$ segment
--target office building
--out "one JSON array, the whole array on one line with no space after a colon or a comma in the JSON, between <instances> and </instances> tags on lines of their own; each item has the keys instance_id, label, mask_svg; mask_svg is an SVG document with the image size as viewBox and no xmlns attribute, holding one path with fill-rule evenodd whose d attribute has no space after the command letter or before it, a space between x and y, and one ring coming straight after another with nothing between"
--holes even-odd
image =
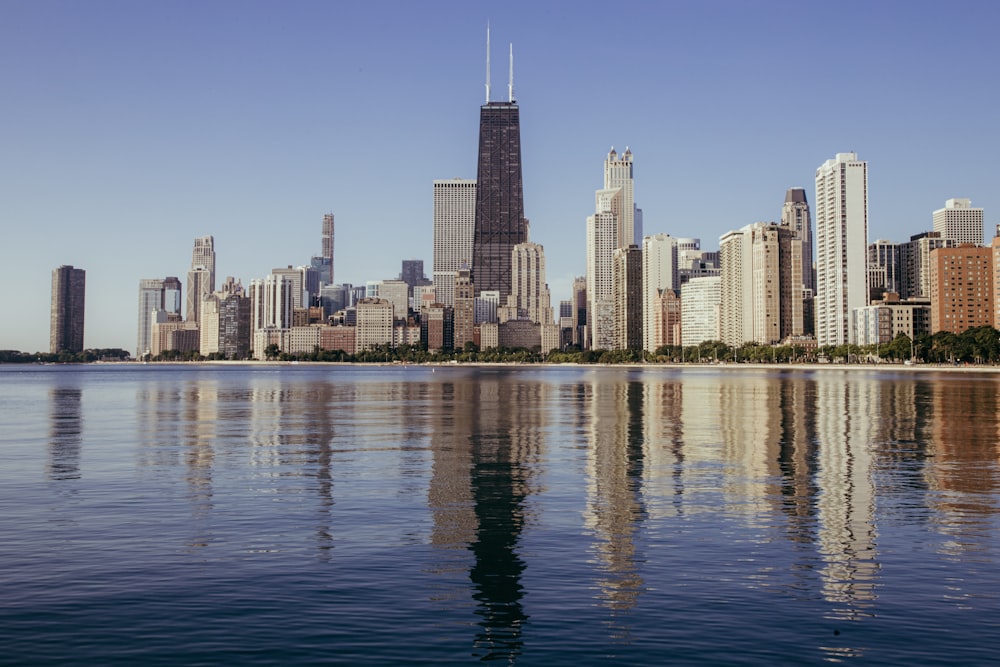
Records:
<instances>
[{"instance_id":1,"label":"office building","mask_svg":"<svg viewBox=\"0 0 1000 667\"><path fill-rule=\"evenodd\" d=\"M930 257L933 250L943 247L952 247L956 245L953 241L943 238L940 232L931 231L911 236L910 240L900 245L899 249L900 275L900 296L904 299L921 298L930 299Z\"/></svg>"},{"instance_id":2,"label":"office building","mask_svg":"<svg viewBox=\"0 0 1000 667\"><path fill-rule=\"evenodd\" d=\"M867 239L868 235L868 195L867 162L858 159L856 153L838 153L835 157L827 161L817 169L815 181L816 189L815 209L816 225L816 286L815 309L817 342L819 346L838 346L854 342L850 318L853 310L868 305Z\"/></svg>"},{"instance_id":3,"label":"office building","mask_svg":"<svg viewBox=\"0 0 1000 667\"><path fill-rule=\"evenodd\" d=\"M502 304L510 294L512 281L511 264L513 247L528 240L528 222L524 215L519 108L513 93L513 56L511 51L508 99L504 102L492 102L490 96L489 44L487 46L486 103L481 107L473 249L471 270L476 294L484 290L499 290Z\"/></svg>"},{"instance_id":4,"label":"office building","mask_svg":"<svg viewBox=\"0 0 1000 667\"><path fill-rule=\"evenodd\" d=\"M156 310L181 316L181 304L182 288L180 280L176 277L168 277L164 279L141 279L139 283L136 358L141 358L151 352L151 341L152 313Z\"/></svg>"},{"instance_id":5,"label":"office building","mask_svg":"<svg viewBox=\"0 0 1000 667\"><path fill-rule=\"evenodd\" d=\"M464 263L455 273L453 290L454 298L454 305L451 311L452 327L452 343L456 349L462 350L466 344L474 342L474 336L476 301L472 279L471 270ZM443 314L441 318L448 319Z\"/></svg>"},{"instance_id":6,"label":"office building","mask_svg":"<svg viewBox=\"0 0 1000 667\"><path fill-rule=\"evenodd\" d=\"M902 285L901 274L902 265L901 261L900 244L880 239L868 245L869 302L880 301L886 293L900 294Z\"/></svg>"},{"instance_id":7,"label":"office building","mask_svg":"<svg viewBox=\"0 0 1000 667\"><path fill-rule=\"evenodd\" d=\"M63 265L53 270L52 275L50 319L50 352L56 354L64 351L72 353L82 352L84 348L84 339L86 274L85 270L76 268L70 265Z\"/></svg>"},{"instance_id":8,"label":"office building","mask_svg":"<svg viewBox=\"0 0 1000 667\"><path fill-rule=\"evenodd\" d=\"M330 285L334 284L334 258L335 236L335 225L334 216L331 212L323 216L321 237L322 247L320 255L322 271L320 276L320 280L322 284Z\"/></svg>"},{"instance_id":9,"label":"office building","mask_svg":"<svg viewBox=\"0 0 1000 667\"><path fill-rule=\"evenodd\" d=\"M971 199L953 198L946 200L944 208L933 211L932 219L934 231L939 233L942 238L952 241L956 246L963 244L970 244L982 247L984 239L984 228L983 209L972 207Z\"/></svg>"},{"instance_id":10,"label":"office building","mask_svg":"<svg viewBox=\"0 0 1000 667\"><path fill-rule=\"evenodd\" d=\"M434 180L433 185L433 253L432 278L438 302L452 306L455 274L463 265L468 268L472 263L476 207L476 180L451 179L447 180Z\"/></svg>"},{"instance_id":11,"label":"office building","mask_svg":"<svg viewBox=\"0 0 1000 667\"><path fill-rule=\"evenodd\" d=\"M544 247L538 244L527 242L516 245L512 252L512 288L506 304L507 315L498 315L500 321L514 319L526 319L543 325L554 324L549 289L546 281Z\"/></svg>"}]
</instances>

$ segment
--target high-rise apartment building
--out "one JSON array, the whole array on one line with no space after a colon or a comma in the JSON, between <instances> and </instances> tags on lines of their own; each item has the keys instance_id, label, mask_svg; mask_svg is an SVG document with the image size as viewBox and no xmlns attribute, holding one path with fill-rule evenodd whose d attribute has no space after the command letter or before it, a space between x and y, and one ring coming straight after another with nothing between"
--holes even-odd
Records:
<instances>
[{"instance_id":1,"label":"high-rise apartment building","mask_svg":"<svg viewBox=\"0 0 1000 667\"><path fill-rule=\"evenodd\" d=\"M945 331L960 334L970 328L994 325L993 308L993 248L964 244L956 247L935 249L931 254L930 273L931 297L931 333Z\"/></svg>"},{"instance_id":2,"label":"high-rise apartment building","mask_svg":"<svg viewBox=\"0 0 1000 667\"><path fill-rule=\"evenodd\" d=\"M867 163L858 159L856 153L838 153L835 157L827 161L817 169L815 181L816 187L815 210L816 220L816 276L817 280L815 306L816 334L818 346L837 346L853 342L854 332L850 320L853 309L868 305L867 239L868 233L868 196Z\"/></svg>"},{"instance_id":3,"label":"high-rise apartment building","mask_svg":"<svg viewBox=\"0 0 1000 667\"><path fill-rule=\"evenodd\" d=\"M83 351L84 339L86 275L85 270L76 268L70 265L63 265L53 270L50 317L50 352L54 354L64 351L75 353Z\"/></svg>"},{"instance_id":4,"label":"high-rise apartment building","mask_svg":"<svg viewBox=\"0 0 1000 667\"><path fill-rule=\"evenodd\" d=\"M782 208L781 225L790 228L797 233L802 245L802 287L815 292L813 241L812 226L809 206L804 188L799 187L787 189L785 201Z\"/></svg>"},{"instance_id":5,"label":"high-rise apartment building","mask_svg":"<svg viewBox=\"0 0 1000 667\"><path fill-rule=\"evenodd\" d=\"M636 350L643 350L643 273L642 250L633 243L626 247L616 249L613 255L614 277L615 330L618 337L615 349Z\"/></svg>"},{"instance_id":6,"label":"high-rise apartment building","mask_svg":"<svg viewBox=\"0 0 1000 667\"><path fill-rule=\"evenodd\" d=\"M214 248L214 238L210 235L194 239L191 268L187 276L187 282L186 319L191 322L198 322L201 308L201 299L215 291L215 280L216 260Z\"/></svg>"},{"instance_id":7,"label":"high-rise apartment building","mask_svg":"<svg viewBox=\"0 0 1000 667\"><path fill-rule=\"evenodd\" d=\"M886 293L901 294L901 276L900 245L886 240L880 239L868 245L869 301L881 300Z\"/></svg>"},{"instance_id":8,"label":"high-rise apartment building","mask_svg":"<svg viewBox=\"0 0 1000 667\"><path fill-rule=\"evenodd\" d=\"M490 98L489 44L487 39L486 103L481 107L473 251L471 268L476 295L485 290L499 290L502 304L511 292L511 261L514 246L528 241L528 222L524 215L519 110L513 94L513 58L511 50L510 79L507 102L493 102Z\"/></svg>"},{"instance_id":9,"label":"high-rise apartment building","mask_svg":"<svg viewBox=\"0 0 1000 667\"><path fill-rule=\"evenodd\" d=\"M572 304L573 302L573 344L582 348L586 346L587 316L587 281L585 276L579 276L574 278Z\"/></svg>"},{"instance_id":10,"label":"high-rise apartment building","mask_svg":"<svg viewBox=\"0 0 1000 667\"><path fill-rule=\"evenodd\" d=\"M455 347L461 351L467 343L474 342L475 312L476 299L472 282L471 271L467 265L462 265L454 275L454 306L452 310L453 332L452 340Z\"/></svg>"},{"instance_id":11,"label":"high-rise apartment building","mask_svg":"<svg viewBox=\"0 0 1000 667\"><path fill-rule=\"evenodd\" d=\"M554 323L549 289L546 281L544 247L538 244L527 242L516 245L512 252L512 289L507 301L507 310L513 314L501 319L514 319L525 318L533 322L545 325Z\"/></svg>"},{"instance_id":12,"label":"high-rise apartment building","mask_svg":"<svg viewBox=\"0 0 1000 667\"><path fill-rule=\"evenodd\" d=\"M642 267L643 335L643 349L651 353L667 343L666 336L668 330L662 324L662 310L659 305L663 299L664 290L676 291L680 289L679 278L678 253L677 240L668 234L661 233L645 237L642 242L641 262Z\"/></svg>"},{"instance_id":13,"label":"high-rise apartment building","mask_svg":"<svg viewBox=\"0 0 1000 667\"><path fill-rule=\"evenodd\" d=\"M722 236L720 240L721 274L720 324L723 343L736 347L751 342L775 344L790 336L801 336L804 330L803 289L801 282L802 245L797 233L790 226L759 222Z\"/></svg>"},{"instance_id":14,"label":"high-rise apartment building","mask_svg":"<svg viewBox=\"0 0 1000 667\"><path fill-rule=\"evenodd\" d=\"M900 274L900 295L902 299L923 298L930 299L930 255L933 250L943 247L952 247L956 245L953 241L943 238L939 232L931 231L911 236L909 241L901 244L899 248Z\"/></svg>"},{"instance_id":15,"label":"high-rise apartment building","mask_svg":"<svg viewBox=\"0 0 1000 667\"><path fill-rule=\"evenodd\" d=\"M472 261L476 210L476 195L477 185L475 180L452 179L448 180L434 180L433 185L433 256L432 275L437 301L446 305L453 305L453 295L455 274L462 266L469 267Z\"/></svg>"},{"instance_id":16,"label":"high-rise apartment building","mask_svg":"<svg viewBox=\"0 0 1000 667\"><path fill-rule=\"evenodd\" d=\"M693 277L681 287L681 345L685 347L695 346L703 342L722 339L720 328L721 276Z\"/></svg>"},{"instance_id":17,"label":"high-rise apartment building","mask_svg":"<svg viewBox=\"0 0 1000 667\"><path fill-rule=\"evenodd\" d=\"M940 233L941 237L952 241L954 245L969 244L982 247L984 238L984 230L983 209L972 207L971 199L953 198L946 200L944 208L933 211L933 230Z\"/></svg>"},{"instance_id":18,"label":"high-rise apartment building","mask_svg":"<svg viewBox=\"0 0 1000 667\"><path fill-rule=\"evenodd\" d=\"M328 269L321 275L321 282L330 285L334 284L334 260L335 232L334 213L329 213L323 215L321 238L322 245L321 250L321 257L323 260L323 266Z\"/></svg>"},{"instance_id":19,"label":"high-rise apartment building","mask_svg":"<svg viewBox=\"0 0 1000 667\"><path fill-rule=\"evenodd\" d=\"M617 241L617 218L612 211L599 211L587 218L587 263L586 284L588 341L586 347L596 350L601 349L615 349L617 342L614 326L614 316L613 257Z\"/></svg>"}]
</instances>

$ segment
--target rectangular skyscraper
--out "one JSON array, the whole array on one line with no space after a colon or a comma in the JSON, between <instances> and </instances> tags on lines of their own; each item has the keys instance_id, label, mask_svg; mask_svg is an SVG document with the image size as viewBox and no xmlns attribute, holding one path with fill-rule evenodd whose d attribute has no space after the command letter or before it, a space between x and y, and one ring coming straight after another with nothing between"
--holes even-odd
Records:
<instances>
[{"instance_id":1,"label":"rectangular skyscraper","mask_svg":"<svg viewBox=\"0 0 1000 667\"><path fill-rule=\"evenodd\" d=\"M329 285L333 285L334 271L334 215L330 213L324 215L322 225L322 261L325 272L321 274L320 278L321 282Z\"/></svg>"},{"instance_id":2,"label":"rectangular skyscraper","mask_svg":"<svg viewBox=\"0 0 1000 667\"><path fill-rule=\"evenodd\" d=\"M190 322L197 322L200 316L201 299L215 291L215 261L214 240L213 236L203 236L195 239L193 248L191 270L187 273L188 287L186 305L186 319Z\"/></svg>"},{"instance_id":3,"label":"rectangular skyscraper","mask_svg":"<svg viewBox=\"0 0 1000 667\"><path fill-rule=\"evenodd\" d=\"M436 299L446 305L454 305L455 272L463 267L470 268L472 260L475 220L477 183L473 180L452 179L448 180L434 180L433 185L434 228L433 237L433 259L432 272Z\"/></svg>"},{"instance_id":4,"label":"rectangular skyscraper","mask_svg":"<svg viewBox=\"0 0 1000 667\"><path fill-rule=\"evenodd\" d=\"M817 288L815 304L817 342L819 346L838 346L854 342L854 330L850 323L853 309L868 306L867 238L868 234L867 175L867 163L857 159L856 153L838 153L835 158L828 160L816 170L816 210Z\"/></svg>"},{"instance_id":5,"label":"rectangular skyscraper","mask_svg":"<svg viewBox=\"0 0 1000 667\"><path fill-rule=\"evenodd\" d=\"M54 354L64 351L75 353L83 351L84 337L85 290L86 272L69 265L63 265L53 270L50 319L50 352Z\"/></svg>"},{"instance_id":6,"label":"rectangular skyscraper","mask_svg":"<svg viewBox=\"0 0 1000 667\"><path fill-rule=\"evenodd\" d=\"M481 109L472 269L476 295L485 290L495 290L500 292L502 304L511 292L511 261L514 246L528 241L528 225L524 215L518 104L512 100L508 102L487 102Z\"/></svg>"},{"instance_id":7,"label":"rectangular skyscraper","mask_svg":"<svg viewBox=\"0 0 1000 667\"><path fill-rule=\"evenodd\" d=\"M972 207L971 199L953 198L946 200L944 208L933 211L933 230L940 233L942 238L952 241L956 246L966 243L982 247L984 238L984 228L983 209Z\"/></svg>"}]
</instances>

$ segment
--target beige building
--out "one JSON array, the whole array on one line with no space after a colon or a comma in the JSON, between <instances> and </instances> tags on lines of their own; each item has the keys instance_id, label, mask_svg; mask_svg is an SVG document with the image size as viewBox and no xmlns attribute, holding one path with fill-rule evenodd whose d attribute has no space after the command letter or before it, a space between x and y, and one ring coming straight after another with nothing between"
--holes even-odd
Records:
<instances>
[{"instance_id":1,"label":"beige building","mask_svg":"<svg viewBox=\"0 0 1000 667\"><path fill-rule=\"evenodd\" d=\"M982 247L984 239L984 226L983 209L972 207L971 199L953 198L946 200L944 208L936 210L932 213L933 230L940 233L941 237L952 241L955 245L970 244Z\"/></svg>"},{"instance_id":2,"label":"beige building","mask_svg":"<svg viewBox=\"0 0 1000 667\"><path fill-rule=\"evenodd\" d=\"M474 341L475 305L474 287L471 276L471 272L467 264L463 264L454 274L454 307L452 311L453 323L453 348L459 350L463 349L466 343ZM440 305L445 306L442 302Z\"/></svg>"},{"instance_id":3,"label":"beige building","mask_svg":"<svg viewBox=\"0 0 1000 667\"><path fill-rule=\"evenodd\" d=\"M389 301L379 298L366 298L360 300L356 306L356 344L355 353L370 349L378 345L392 345L394 338L393 306Z\"/></svg>"}]
</instances>

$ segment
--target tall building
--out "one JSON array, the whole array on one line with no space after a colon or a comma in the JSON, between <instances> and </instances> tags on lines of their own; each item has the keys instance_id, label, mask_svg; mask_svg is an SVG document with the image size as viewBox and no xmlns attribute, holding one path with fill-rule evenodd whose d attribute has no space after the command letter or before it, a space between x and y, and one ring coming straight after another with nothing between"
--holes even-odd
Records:
<instances>
[{"instance_id":1,"label":"tall building","mask_svg":"<svg viewBox=\"0 0 1000 667\"><path fill-rule=\"evenodd\" d=\"M533 322L545 325L554 324L549 289L546 281L544 247L538 244L528 242L516 245L512 252L512 290L507 299L507 308L513 314L499 319L514 319L525 318Z\"/></svg>"},{"instance_id":2,"label":"tall building","mask_svg":"<svg viewBox=\"0 0 1000 667\"><path fill-rule=\"evenodd\" d=\"M868 235L868 194L867 163L858 159L856 153L839 153L816 170L816 270L817 284L815 303L816 333L818 346L837 346L853 342L854 332L850 319L853 309L868 305L867 239Z\"/></svg>"},{"instance_id":3,"label":"tall building","mask_svg":"<svg viewBox=\"0 0 1000 667\"><path fill-rule=\"evenodd\" d=\"M587 262L586 271L587 326L588 338L586 347L590 349L614 349L617 343L614 326L613 256L617 241L617 217L610 211L598 211L587 219Z\"/></svg>"},{"instance_id":4,"label":"tall building","mask_svg":"<svg viewBox=\"0 0 1000 667\"><path fill-rule=\"evenodd\" d=\"M931 254L930 274L931 294L931 333L942 331L960 334L970 328L994 325L993 308L993 248L964 244L956 247L935 249Z\"/></svg>"},{"instance_id":5,"label":"tall building","mask_svg":"<svg viewBox=\"0 0 1000 667\"><path fill-rule=\"evenodd\" d=\"M809 207L804 189L800 187L796 187L787 189L785 201L782 208L781 225L790 228L797 233L802 245L802 287L815 292L813 243L812 226Z\"/></svg>"},{"instance_id":6,"label":"tall building","mask_svg":"<svg viewBox=\"0 0 1000 667\"><path fill-rule=\"evenodd\" d=\"M187 276L188 285L186 307L186 319L191 322L198 322L201 308L201 299L215 291L215 280L216 260L214 248L214 238L210 235L194 239L191 268Z\"/></svg>"},{"instance_id":7,"label":"tall building","mask_svg":"<svg viewBox=\"0 0 1000 667\"><path fill-rule=\"evenodd\" d=\"M625 248L633 244L641 246L641 240L638 244L635 239L635 228L636 207L634 199L633 156L628 146L620 158L612 146L605 160L604 167L604 190L607 194L609 204L608 209L615 213L617 220L617 233L616 248ZM639 215L641 220L641 211Z\"/></svg>"},{"instance_id":8,"label":"tall building","mask_svg":"<svg viewBox=\"0 0 1000 667\"><path fill-rule=\"evenodd\" d=\"M64 351L73 353L82 352L84 348L84 330L86 271L69 265L64 265L52 270L52 285L50 319L50 352L54 354Z\"/></svg>"},{"instance_id":9,"label":"tall building","mask_svg":"<svg viewBox=\"0 0 1000 667\"><path fill-rule=\"evenodd\" d=\"M721 276L694 277L681 287L681 345L685 347L695 346L703 342L721 340L720 324Z\"/></svg>"},{"instance_id":10,"label":"tall building","mask_svg":"<svg viewBox=\"0 0 1000 667\"><path fill-rule=\"evenodd\" d=\"M942 238L953 241L955 245L968 244L983 246L984 233L983 208L972 208L971 199L953 198L946 200L944 208L933 211L933 230L940 233Z\"/></svg>"},{"instance_id":11,"label":"tall building","mask_svg":"<svg viewBox=\"0 0 1000 667\"><path fill-rule=\"evenodd\" d=\"M321 256L324 261L324 266L329 268L324 274L321 274L321 281L326 284L330 285L334 284L334 251L335 241L334 216L331 212L323 215L321 238L322 243Z\"/></svg>"},{"instance_id":12,"label":"tall building","mask_svg":"<svg viewBox=\"0 0 1000 667\"><path fill-rule=\"evenodd\" d=\"M941 247L952 247L956 245L953 241L943 238L939 232L930 231L911 236L909 241L901 244L899 248L900 276L900 296L905 299L918 298L930 298L930 256L932 251Z\"/></svg>"},{"instance_id":13,"label":"tall building","mask_svg":"<svg viewBox=\"0 0 1000 667\"><path fill-rule=\"evenodd\" d=\"M429 284L424 273L424 265L423 260L414 259L402 260L399 279L408 284L408 296L413 297L413 287Z\"/></svg>"},{"instance_id":14,"label":"tall building","mask_svg":"<svg viewBox=\"0 0 1000 667\"><path fill-rule=\"evenodd\" d=\"M633 243L626 247L616 249L614 253L614 279L615 329L617 336L617 343L614 349L643 350L643 312L644 308L643 297L643 274L642 251Z\"/></svg>"},{"instance_id":15,"label":"tall building","mask_svg":"<svg viewBox=\"0 0 1000 667\"><path fill-rule=\"evenodd\" d=\"M739 230L727 232L720 239L720 295L718 321L720 340L729 346L738 347L753 339L752 258L752 248L750 240L750 225ZM682 297L682 337L687 340L686 323L683 316L683 310L688 306Z\"/></svg>"},{"instance_id":16,"label":"tall building","mask_svg":"<svg viewBox=\"0 0 1000 667\"><path fill-rule=\"evenodd\" d=\"M886 240L880 239L868 245L869 301L873 302L882 299L886 293L901 294L901 276L900 245Z\"/></svg>"},{"instance_id":17,"label":"tall building","mask_svg":"<svg viewBox=\"0 0 1000 667\"><path fill-rule=\"evenodd\" d=\"M461 351L468 342L474 342L475 308L476 303L470 270L467 265L463 265L454 275L454 306L452 310L453 334L453 345Z\"/></svg>"},{"instance_id":18,"label":"tall building","mask_svg":"<svg viewBox=\"0 0 1000 667\"><path fill-rule=\"evenodd\" d=\"M487 43L486 103L481 107L473 251L471 268L476 295L485 290L498 290L503 304L511 291L511 261L514 246L528 241L528 222L524 216L519 110L513 94L513 57L511 53L510 82L507 102L492 102L490 98L489 47Z\"/></svg>"},{"instance_id":19,"label":"tall building","mask_svg":"<svg viewBox=\"0 0 1000 667\"><path fill-rule=\"evenodd\" d=\"M651 353L667 343L666 336L668 330L662 324L662 310L659 305L663 298L664 290L676 291L680 289L678 266L678 248L676 239L665 233L661 233L645 237L642 242L642 257L643 349Z\"/></svg>"},{"instance_id":20,"label":"tall building","mask_svg":"<svg viewBox=\"0 0 1000 667\"><path fill-rule=\"evenodd\" d=\"M433 185L433 215L434 219L432 276L437 300L446 305L453 305L453 293L455 274L462 266L469 267L472 261L476 210L476 180L451 179L447 180L434 180Z\"/></svg>"},{"instance_id":21,"label":"tall building","mask_svg":"<svg viewBox=\"0 0 1000 667\"><path fill-rule=\"evenodd\" d=\"M573 344L579 346L581 349L586 346L587 314L587 282L586 277L582 276L574 277L573 286L573 296L572 300L573 310L572 314L573 320Z\"/></svg>"},{"instance_id":22,"label":"tall building","mask_svg":"<svg viewBox=\"0 0 1000 667\"><path fill-rule=\"evenodd\" d=\"M141 279L139 286L138 317L136 358L140 358L151 352L151 330L154 312L158 311L181 316L181 281L176 277L168 277L164 279Z\"/></svg>"}]
</instances>

